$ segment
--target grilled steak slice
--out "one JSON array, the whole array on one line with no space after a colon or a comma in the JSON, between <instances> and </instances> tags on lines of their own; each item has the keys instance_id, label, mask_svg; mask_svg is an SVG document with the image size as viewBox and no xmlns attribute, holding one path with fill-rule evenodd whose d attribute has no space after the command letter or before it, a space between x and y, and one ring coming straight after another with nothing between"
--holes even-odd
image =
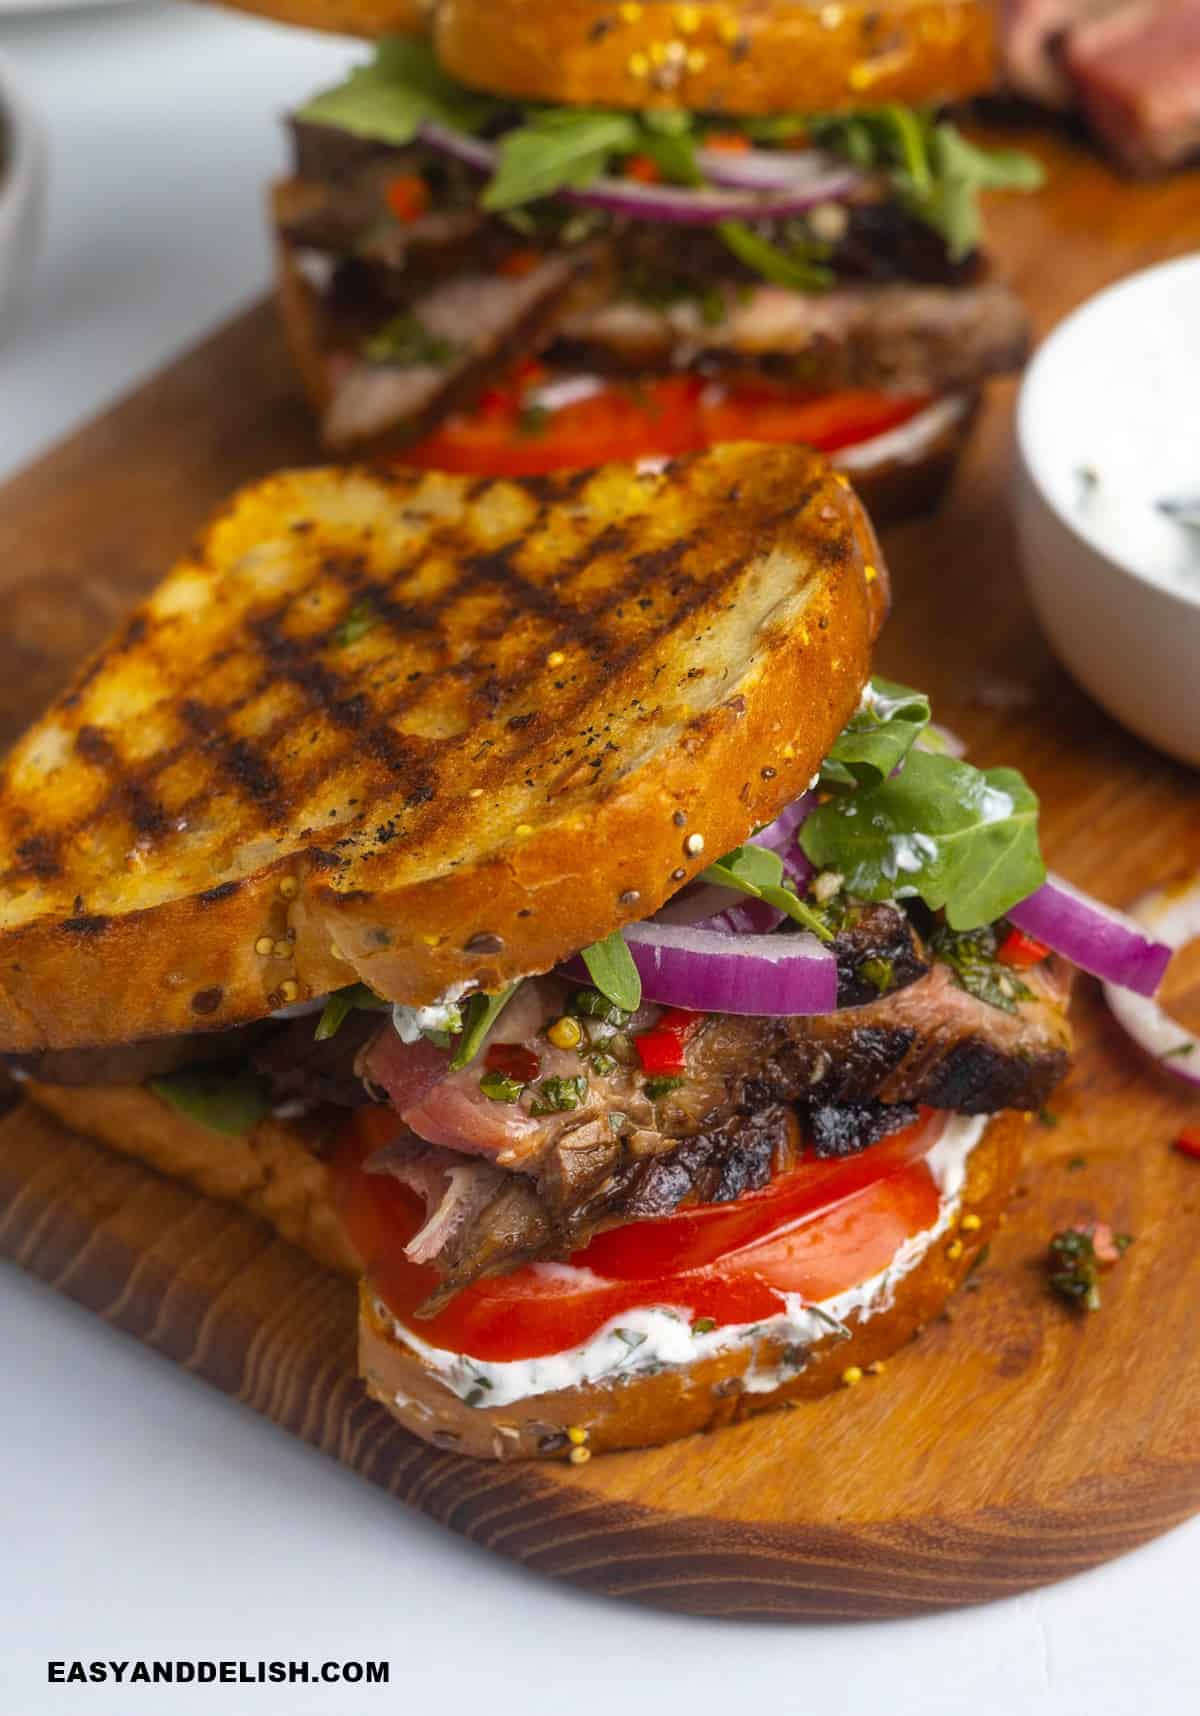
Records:
<instances>
[{"instance_id":1,"label":"grilled steak slice","mask_svg":"<svg viewBox=\"0 0 1200 1716\"><path fill-rule=\"evenodd\" d=\"M891 904L868 904L851 906L846 923L839 929L833 946L838 968L838 1004L840 1008L861 1006L918 980L930 969L930 957L922 950L907 914Z\"/></svg>"},{"instance_id":2,"label":"grilled steak slice","mask_svg":"<svg viewBox=\"0 0 1200 1716\"><path fill-rule=\"evenodd\" d=\"M583 252L550 256L521 278L469 273L446 280L412 301L409 314L430 354L407 361L373 361L365 357L338 356L330 364L332 395L322 423L323 438L331 448L341 451L385 433L403 439L418 438L454 409L473 400L481 388L515 356L541 347L553 334L559 305L571 285L588 266Z\"/></svg>"},{"instance_id":3,"label":"grilled steak slice","mask_svg":"<svg viewBox=\"0 0 1200 1716\"><path fill-rule=\"evenodd\" d=\"M918 1110L915 1105L900 1103L872 1103L839 1106L827 1103L813 1103L808 1110L807 1134L818 1158L839 1158L855 1154L917 1120Z\"/></svg>"},{"instance_id":4,"label":"grilled steak slice","mask_svg":"<svg viewBox=\"0 0 1200 1716\"><path fill-rule=\"evenodd\" d=\"M914 393L949 392L975 386L987 376L1017 369L1026 354L1029 336L1025 311L1007 287L994 282L962 287L923 285L840 286L825 294L804 294L779 286L731 287L725 291L725 313L719 320L706 319L704 307L690 299L658 309L628 297L567 316L560 330L562 354L592 366L647 371L697 367L719 374L810 384L815 390L866 387Z\"/></svg>"},{"instance_id":5,"label":"grilled steak slice","mask_svg":"<svg viewBox=\"0 0 1200 1716\"><path fill-rule=\"evenodd\" d=\"M489 1043L527 1045L540 1061L530 1100L493 1100L480 1089L481 1063L450 1073L446 1056L423 1042L408 1047L386 1026L360 1057L360 1071L387 1096L409 1127L427 1142L485 1158L536 1177L544 1172L565 1136L574 1141L568 1154L559 1153L553 1171L577 1191L600 1182L609 1162L607 1129L617 1128L641 1156L664 1152L678 1141L724 1127L735 1113L782 1103L853 1105L920 1103L973 1113L1040 1108L1066 1069L1071 1039L1065 1015L1067 969L1053 959L1023 976L1028 995L1007 1012L961 989L949 965L938 962L914 981L871 1002L824 1016L775 1019L724 1015L708 1017L686 1044L686 1076L677 1087L650 1095L633 1054L600 1073L575 1051L556 1049L538 1034L546 1022L565 1010L569 987L554 978L527 983L500 1019ZM547 1080L561 1093L576 1082L567 1107L546 1106ZM630 1023L634 1032L650 1024L658 1012L649 1008Z\"/></svg>"},{"instance_id":6,"label":"grilled steak slice","mask_svg":"<svg viewBox=\"0 0 1200 1716\"><path fill-rule=\"evenodd\" d=\"M781 1106L773 1106L753 1114L733 1116L722 1128L684 1140L664 1155L640 1155L630 1140L618 1140L604 1123L587 1123L563 1135L538 1178L504 1172L487 1163L423 1144L410 1135L374 1155L369 1170L388 1173L422 1196L427 1219L405 1250L414 1261L436 1266L443 1280L421 1309L428 1316L469 1283L534 1261L569 1257L602 1230L634 1220L664 1216L689 1203L723 1203L760 1188L796 1162L800 1136L794 1116ZM571 1157L590 1161L586 1176L562 1163Z\"/></svg>"},{"instance_id":7,"label":"grilled steak slice","mask_svg":"<svg viewBox=\"0 0 1200 1716\"><path fill-rule=\"evenodd\" d=\"M1040 1108L1067 1069L1072 1034L1065 1015L1070 969L1054 958L1021 975L1032 996L1007 1013L960 988L949 966L940 962L920 981L866 1006L831 1015L785 1021L774 1069L762 1076L773 1090L790 1095L806 1086L812 1099L843 1104L875 1099L887 1103L912 1102L969 1113L989 1113L1007 1107L1029 1110Z\"/></svg>"}]
</instances>

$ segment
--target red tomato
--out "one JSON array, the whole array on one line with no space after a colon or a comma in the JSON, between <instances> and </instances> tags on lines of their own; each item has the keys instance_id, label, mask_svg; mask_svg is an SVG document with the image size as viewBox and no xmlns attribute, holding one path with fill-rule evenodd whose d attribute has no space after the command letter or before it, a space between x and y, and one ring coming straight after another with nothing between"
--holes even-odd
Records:
<instances>
[{"instance_id":1,"label":"red tomato","mask_svg":"<svg viewBox=\"0 0 1200 1716\"><path fill-rule=\"evenodd\" d=\"M402 1248L423 1220L422 1201L391 1178L363 1173L363 1159L401 1129L390 1109L362 1109L351 1124L334 1165L340 1213L377 1291L396 1317L431 1344L486 1360L501 1361L548 1355L582 1343L614 1317L641 1306L673 1305L720 1324L753 1322L783 1309L783 1293L795 1292L814 1302L856 1285L887 1265L903 1241L935 1222L940 1198L924 1157L940 1135L945 1117L928 1113L913 1126L853 1157L838 1161L811 1160L731 1204L689 1207L661 1220L638 1222L601 1234L571 1258L572 1270L531 1265L466 1288L433 1318L417 1318L414 1312L438 1282L435 1270L409 1262Z\"/></svg>"},{"instance_id":2,"label":"red tomato","mask_svg":"<svg viewBox=\"0 0 1200 1716\"><path fill-rule=\"evenodd\" d=\"M706 385L698 376L655 377L634 387L615 384L532 423L523 413L519 388L489 389L476 412L453 417L405 452L402 462L420 467L484 476L517 476L588 467L611 461L674 456L703 449L723 440L806 442L826 452L869 439L908 420L928 403L925 397L897 397L854 390L816 397L754 389L728 390L706 403Z\"/></svg>"},{"instance_id":3,"label":"red tomato","mask_svg":"<svg viewBox=\"0 0 1200 1716\"><path fill-rule=\"evenodd\" d=\"M416 175L402 175L391 180L386 187L386 200L393 215L402 222L413 222L427 210L429 199L428 188L424 180Z\"/></svg>"}]
</instances>

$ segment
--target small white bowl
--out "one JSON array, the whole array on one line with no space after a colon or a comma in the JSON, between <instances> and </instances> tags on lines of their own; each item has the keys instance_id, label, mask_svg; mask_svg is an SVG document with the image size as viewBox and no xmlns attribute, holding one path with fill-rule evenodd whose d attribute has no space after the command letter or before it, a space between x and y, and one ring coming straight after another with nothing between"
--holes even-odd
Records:
<instances>
[{"instance_id":1,"label":"small white bowl","mask_svg":"<svg viewBox=\"0 0 1200 1716\"><path fill-rule=\"evenodd\" d=\"M1022 383L1017 410L1016 526L1026 582L1041 624L1067 669L1116 719L1158 747L1193 765L1200 765L1200 531L1172 522L1156 507L1161 498L1200 497L1200 259L1200 253L1131 276L1088 301L1060 324L1040 348Z\"/></svg>"},{"instance_id":2,"label":"small white bowl","mask_svg":"<svg viewBox=\"0 0 1200 1716\"><path fill-rule=\"evenodd\" d=\"M48 147L45 129L22 91L18 74L12 61L0 55L0 127L3 131L3 145L0 149L0 342L9 335L29 289L42 233L48 171Z\"/></svg>"}]
</instances>

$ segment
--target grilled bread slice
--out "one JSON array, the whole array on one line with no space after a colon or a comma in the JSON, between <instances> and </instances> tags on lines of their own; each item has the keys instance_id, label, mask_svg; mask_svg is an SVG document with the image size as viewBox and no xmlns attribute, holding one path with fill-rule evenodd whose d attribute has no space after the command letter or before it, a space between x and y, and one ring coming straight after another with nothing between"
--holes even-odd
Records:
<instances>
[{"instance_id":1,"label":"grilled bread slice","mask_svg":"<svg viewBox=\"0 0 1200 1716\"><path fill-rule=\"evenodd\" d=\"M974 96L992 87L995 77L993 8L983 0L857 0L831 5L821 0L703 0L683 6L672 0L646 0L642 5L617 5L614 0L439 0L434 13L434 42L443 67L462 82L499 95L553 102L638 108L665 107L739 115L828 111L893 102L937 105Z\"/></svg>"},{"instance_id":2,"label":"grilled bread slice","mask_svg":"<svg viewBox=\"0 0 1200 1716\"><path fill-rule=\"evenodd\" d=\"M802 791L857 702L886 602L886 581L870 525L848 486L807 449L733 444L650 471L626 466L520 481L483 481L403 470L328 469L280 474L237 495L193 549L10 753L0 778L0 1051L97 1045L236 1024L360 978L385 997L426 1005L457 985L493 991L646 914Z\"/></svg>"}]
</instances>

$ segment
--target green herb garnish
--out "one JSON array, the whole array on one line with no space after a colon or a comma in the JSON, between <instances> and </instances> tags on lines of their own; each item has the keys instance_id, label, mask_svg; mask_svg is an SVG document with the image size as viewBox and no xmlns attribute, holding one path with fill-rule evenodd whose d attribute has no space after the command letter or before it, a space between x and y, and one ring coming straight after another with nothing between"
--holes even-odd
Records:
<instances>
[{"instance_id":1,"label":"green herb garnish","mask_svg":"<svg viewBox=\"0 0 1200 1716\"><path fill-rule=\"evenodd\" d=\"M693 1322L691 1331L695 1334L701 1334L712 1332L717 1327L716 1320L711 1317L700 1317Z\"/></svg>"},{"instance_id":2,"label":"green herb garnish","mask_svg":"<svg viewBox=\"0 0 1200 1716\"><path fill-rule=\"evenodd\" d=\"M619 930L582 950L582 958L593 982L602 995L627 1014L632 1014L640 1005L642 992L640 975L622 935Z\"/></svg>"},{"instance_id":3,"label":"green herb garnish","mask_svg":"<svg viewBox=\"0 0 1200 1716\"><path fill-rule=\"evenodd\" d=\"M1032 998L1032 992L1015 974L1011 968L1000 963L995 956L999 938L995 929L988 924L969 931L956 931L943 924L936 928L930 938L930 948L936 958L950 968L959 987L979 1000L1014 1015L1020 1003Z\"/></svg>"},{"instance_id":4,"label":"green herb garnish","mask_svg":"<svg viewBox=\"0 0 1200 1716\"><path fill-rule=\"evenodd\" d=\"M1102 1223L1092 1228L1069 1228L1056 1233L1050 1240L1050 1285L1060 1295L1081 1308L1093 1312L1101 1307L1100 1283L1101 1270L1112 1265L1132 1242L1132 1235L1111 1233Z\"/></svg>"},{"instance_id":5,"label":"green herb garnish","mask_svg":"<svg viewBox=\"0 0 1200 1716\"><path fill-rule=\"evenodd\" d=\"M461 1070L475 1058L486 1036L521 984L519 979L495 996L475 994L464 1004L462 1033L450 1065L452 1070Z\"/></svg>"},{"instance_id":6,"label":"green herb garnish","mask_svg":"<svg viewBox=\"0 0 1200 1716\"><path fill-rule=\"evenodd\" d=\"M536 1117L556 1112L573 1111L587 1101L589 1086L587 1076L582 1074L569 1077L552 1076L544 1078L534 1087L530 1113Z\"/></svg>"},{"instance_id":7,"label":"green herb garnish","mask_svg":"<svg viewBox=\"0 0 1200 1716\"><path fill-rule=\"evenodd\" d=\"M793 238L785 248L766 239L741 221L721 221L715 229L728 250L749 269L772 283L803 292L823 292L834 285L835 273L817 258L828 255L828 246Z\"/></svg>"},{"instance_id":8,"label":"green herb garnish","mask_svg":"<svg viewBox=\"0 0 1200 1716\"><path fill-rule=\"evenodd\" d=\"M686 1081L683 1075L671 1075L652 1078L645 1081L642 1088L645 1095L654 1103L682 1086Z\"/></svg>"},{"instance_id":9,"label":"green herb garnish","mask_svg":"<svg viewBox=\"0 0 1200 1716\"><path fill-rule=\"evenodd\" d=\"M331 993L327 999L314 1033L315 1041L324 1041L335 1037L349 1014L355 1010L388 1011L391 1004L378 997L366 984L356 983Z\"/></svg>"},{"instance_id":10,"label":"green herb garnish","mask_svg":"<svg viewBox=\"0 0 1200 1716\"><path fill-rule=\"evenodd\" d=\"M434 333L410 312L402 312L389 320L383 327L364 341L361 348L363 356L372 362L405 368L426 367L443 368L457 357L462 348L459 343Z\"/></svg>"},{"instance_id":11,"label":"green herb garnish","mask_svg":"<svg viewBox=\"0 0 1200 1716\"><path fill-rule=\"evenodd\" d=\"M202 1067L187 1067L150 1080L148 1088L184 1116L213 1131L232 1136L245 1136L270 1112L270 1080L244 1069L233 1070Z\"/></svg>"},{"instance_id":12,"label":"green herb garnish","mask_svg":"<svg viewBox=\"0 0 1200 1716\"><path fill-rule=\"evenodd\" d=\"M484 1072L479 1081L480 1091L491 1100L508 1104L514 1104L518 1102L526 1086L522 1081L495 1071Z\"/></svg>"},{"instance_id":13,"label":"green herb garnish","mask_svg":"<svg viewBox=\"0 0 1200 1716\"><path fill-rule=\"evenodd\" d=\"M584 989L576 992L570 1001L573 1011L615 1028L620 1028L628 1023L631 1014L615 1004L596 989Z\"/></svg>"}]
</instances>

